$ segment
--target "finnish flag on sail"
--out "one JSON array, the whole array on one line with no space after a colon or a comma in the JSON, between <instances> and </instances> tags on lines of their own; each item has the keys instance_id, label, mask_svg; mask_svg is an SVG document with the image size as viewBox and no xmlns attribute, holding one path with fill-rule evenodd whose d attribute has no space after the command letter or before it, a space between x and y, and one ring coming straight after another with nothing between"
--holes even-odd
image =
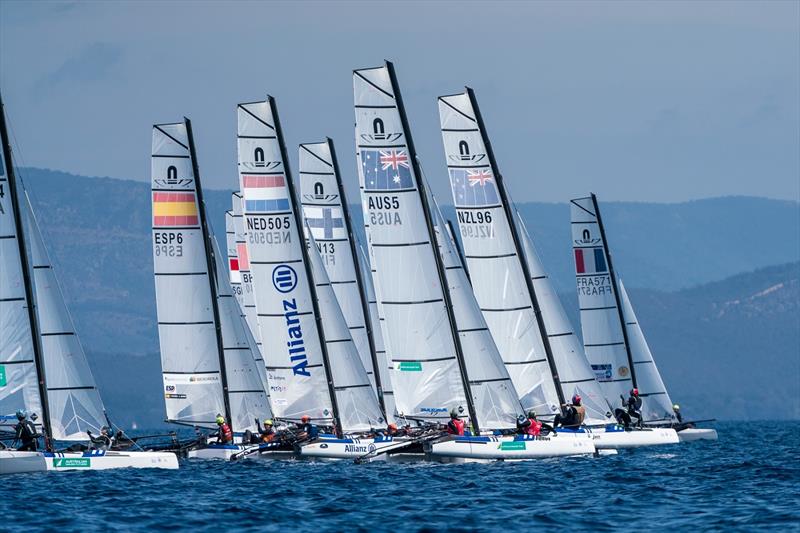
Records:
<instances>
[{"instance_id":1,"label":"finnish flag on sail","mask_svg":"<svg viewBox=\"0 0 800 533\"><path fill-rule=\"evenodd\" d=\"M411 163L406 150L390 149L375 150L361 149L360 155L366 190L385 190L414 188L414 184L411 172Z\"/></svg>"},{"instance_id":2,"label":"finnish flag on sail","mask_svg":"<svg viewBox=\"0 0 800 533\"><path fill-rule=\"evenodd\" d=\"M306 221L315 239L327 240L334 239L343 239L347 237L342 210L338 207L328 207L304 206L304 213Z\"/></svg>"},{"instance_id":3,"label":"finnish flag on sail","mask_svg":"<svg viewBox=\"0 0 800 533\"><path fill-rule=\"evenodd\" d=\"M489 168L479 169L459 169L449 169L451 185L456 206L466 207L493 206L500 204L496 183L493 174Z\"/></svg>"}]
</instances>

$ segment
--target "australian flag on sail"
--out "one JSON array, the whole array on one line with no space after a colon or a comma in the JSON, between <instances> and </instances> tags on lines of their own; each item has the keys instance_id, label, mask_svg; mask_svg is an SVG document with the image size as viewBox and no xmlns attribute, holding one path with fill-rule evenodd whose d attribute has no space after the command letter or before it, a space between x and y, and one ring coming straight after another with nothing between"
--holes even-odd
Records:
<instances>
[{"instance_id":1,"label":"australian flag on sail","mask_svg":"<svg viewBox=\"0 0 800 533\"><path fill-rule=\"evenodd\" d=\"M456 207L475 207L492 206L500 204L496 183L490 168L476 169L449 169L452 190Z\"/></svg>"},{"instance_id":2,"label":"australian flag on sail","mask_svg":"<svg viewBox=\"0 0 800 533\"><path fill-rule=\"evenodd\" d=\"M409 189L415 187L411 171L411 163L407 150L391 148L387 149L373 150L361 148L360 154L365 186L365 190L382 190Z\"/></svg>"}]
</instances>

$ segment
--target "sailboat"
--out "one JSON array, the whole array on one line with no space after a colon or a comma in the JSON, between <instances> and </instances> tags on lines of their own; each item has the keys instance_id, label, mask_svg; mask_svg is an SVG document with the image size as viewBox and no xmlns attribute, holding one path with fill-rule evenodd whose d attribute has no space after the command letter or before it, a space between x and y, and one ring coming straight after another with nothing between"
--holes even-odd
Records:
<instances>
[{"instance_id":1,"label":"sailboat","mask_svg":"<svg viewBox=\"0 0 800 533\"><path fill-rule=\"evenodd\" d=\"M153 253L160 347L167 422L208 430L218 429L214 418L221 414L240 442L231 444L213 444L202 438L186 452L189 458L228 459L251 445L240 440L242 436L257 429L255 421L272 417L266 388L266 371L263 365L243 314L230 288L222 258L208 224L202 194L190 121L153 125L152 158Z\"/></svg>"},{"instance_id":2,"label":"sailboat","mask_svg":"<svg viewBox=\"0 0 800 533\"><path fill-rule=\"evenodd\" d=\"M523 412L514 386L478 306L456 253L451 246L443 220L429 198L416 156L393 66L388 61L384 66L354 71L357 153L362 200L365 207L365 225L373 263L377 300L386 324L387 349L395 368L394 385L398 415L422 424L434 424L449 420L451 413L469 417L470 435L450 436L428 443L427 450L431 458L494 459L517 459L593 453L595 449L590 438L533 437L493 434L514 431L517 416Z\"/></svg>"},{"instance_id":3,"label":"sailboat","mask_svg":"<svg viewBox=\"0 0 800 533\"><path fill-rule=\"evenodd\" d=\"M553 416L575 395L579 395L586 410L585 424L599 426L611 421L610 409L594 377L524 225L517 215L498 169L474 93L469 87L465 92L439 98L441 127L450 180L466 261L473 280L473 289L514 382L521 394L520 400L526 409L533 409L541 416Z\"/></svg>"},{"instance_id":4,"label":"sailboat","mask_svg":"<svg viewBox=\"0 0 800 533\"><path fill-rule=\"evenodd\" d=\"M571 200L571 221L578 296L586 354L610 404L620 405L619 396L627 397L630 389L637 388L642 399L642 416L646 428L644 432L632 432L643 438L648 433L665 433L666 441L707 439L716 440L716 430L682 427L676 437L670 433L675 430L661 427L672 425L675 421L671 400L652 355L621 279L615 271L596 195Z\"/></svg>"},{"instance_id":5,"label":"sailboat","mask_svg":"<svg viewBox=\"0 0 800 533\"><path fill-rule=\"evenodd\" d=\"M68 311L29 200L17 181L13 164L4 110L0 99L0 132L3 156L0 166L0 426L11 426L19 411L40 415L35 421L36 432L44 437L44 451L18 451L0 446L0 474L56 470L101 470L128 467L178 469L177 456L167 452L97 450L79 451L56 451L56 442L87 442L89 430L98 433L108 421L103 403Z\"/></svg>"},{"instance_id":6,"label":"sailboat","mask_svg":"<svg viewBox=\"0 0 800 533\"><path fill-rule=\"evenodd\" d=\"M266 361L272 405L276 417L285 422L299 422L303 416L309 416L314 423L332 428L332 433L300 446L299 456L321 458L356 458L375 448L391 444L391 438L373 437L373 430L385 428L386 420L338 302L311 230L302 226L301 211L288 165L281 127L273 97L267 97L266 101L238 104L238 144L240 185L244 200L243 213L256 307ZM304 232L311 243L307 246L303 238Z\"/></svg>"},{"instance_id":7,"label":"sailboat","mask_svg":"<svg viewBox=\"0 0 800 533\"><path fill-rule=\"evenodd\" d=\"M341 180L333 141L329 138L323 142L301 144L299 151L299 174L301 202L305 222L317 245L326 271L357 349L382 408L386 412L383 393L383 384L386 372L381 373L380 369L386 366L385 361L379 361L376 349L376 338L381 332L373 330L369 317L369 304L364 290L356 243Z\"/></svg>"}]
</instances>

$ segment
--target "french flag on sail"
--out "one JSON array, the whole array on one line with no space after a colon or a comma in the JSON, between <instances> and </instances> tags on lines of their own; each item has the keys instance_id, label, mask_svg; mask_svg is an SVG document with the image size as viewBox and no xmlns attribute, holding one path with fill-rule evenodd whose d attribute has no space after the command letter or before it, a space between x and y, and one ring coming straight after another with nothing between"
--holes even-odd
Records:
<instances>
[{"instance_id":1,"label":"french flag on sail","mask_svg":"<svg viewBox=\"0 0 800 533\"><path fill-rule=\"evenodd\" d=\"M275 175L243 175L242 180L245 210L249 213L265 213L285 211L290 211L288 196L284 175Z\"/></svg>"},{"instance_id":2,"label":"french flag on sail","mask_svg":"<svg viewBox=\"0 0 800 533\"><path fill-rule=\"evenodd\" d=\"M585 249L578 248L574 250L576 270L577 274L594 274L607 272L607 267L603 248Z\"/></svg>"}]
</instances>

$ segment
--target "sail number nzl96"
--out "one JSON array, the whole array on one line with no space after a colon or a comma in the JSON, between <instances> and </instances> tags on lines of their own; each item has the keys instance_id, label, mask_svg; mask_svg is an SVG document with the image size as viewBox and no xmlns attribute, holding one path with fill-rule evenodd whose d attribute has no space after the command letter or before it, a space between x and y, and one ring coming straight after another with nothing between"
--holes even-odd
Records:
<instances>
[{"instance_id":1,"label":"sail number nzl96","mask_svg":"<svg viewBox=\"0 0 800 533\"><path fill-rule=\"evenodd\" d=\"M158 231L153 234L154 244L154 253L156 256L177 257L183 257L183 232L165 231Z\"/></svg>"},{"instance_id":2,"label":"sail number nzl96","mask_svg":"<svg viewBox=\"0 0 800 533\"><path fill-rule=\"evenodd\" d=\"M494 230L492 212L488 210L457 210L458 221L462 237L469 238L495 238Z\"/></svg>"},{"instance_id":3,"label":"sail number nzl96","mask_svg":"<svg viewBox=\"0 0 800 533\"><path fill-rule=\"evenodd\" d=\"M291 215L270 215L260 216L247 216L246 219L248 240L250 244L276 244L291 243Z\"/></svg>"}]
</instances>

